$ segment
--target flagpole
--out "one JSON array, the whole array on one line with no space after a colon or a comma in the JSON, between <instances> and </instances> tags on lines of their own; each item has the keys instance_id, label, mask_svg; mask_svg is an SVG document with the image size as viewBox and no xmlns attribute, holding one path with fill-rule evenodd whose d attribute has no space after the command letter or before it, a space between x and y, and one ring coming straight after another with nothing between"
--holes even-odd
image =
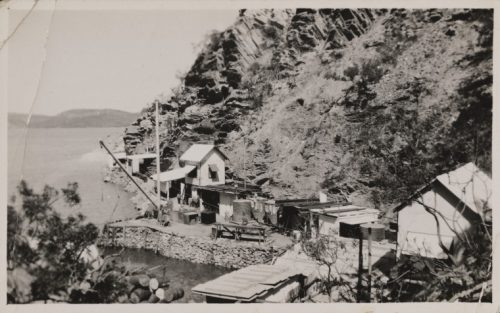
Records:
<instances>
[{"instance_id":1,"label":"flagpole","mask_svg":"<svg viewBox=\"0 0 500 313\"><path fill-rule=\"evenodd\" d=\"M158 218L161 222L161 196L160 175L160 159L159 138L159 117L158 104L158 100L155 101L156 116L155 120L156 136L156 159L157 181L157 196ZM168 197L167 200L168 202Z\"/></svg>"}]
</instances>

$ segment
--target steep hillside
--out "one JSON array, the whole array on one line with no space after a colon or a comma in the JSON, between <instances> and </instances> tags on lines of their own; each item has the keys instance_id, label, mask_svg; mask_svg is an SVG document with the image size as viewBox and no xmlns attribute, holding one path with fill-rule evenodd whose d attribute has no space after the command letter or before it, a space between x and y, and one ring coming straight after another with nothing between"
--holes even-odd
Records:
<instances>
[{"instance_id":1,"label":"steep hillside","mask_svg":"<svg viewBox=\"0 0 500 313\"><path fill-rule=\"evenodd\" d=\"M138 114L118 110L106 109L78 109L74 110L68 110L54 116L38 115L33 115L30 121L30 128L65 128L104 127L122 127L130 125L137 118ZM9 113L8 119L9 127L20 128L25 127L28 116L27 114Z\"/></svg>"},{"instance_id":2,"label":"steep hillside","mask_svg":"<svg viewBox=\"0 0 500 313\"><path fill-rule=\"evenodd\" d=\"M220 145L230 158L234 175L241 177L245 164L248 179L265 187L276 196L309 196L322 188L332 195L348 195L353 202L385 208L402 198L431 177L464 162L473 160L486 170L491 170L492 10L402 10L298 9L246 11L242 9L236 23L223 32L214 33L179 87L169 99L159 98L161 105L162 168L168 168L192 142L209 141ZM126 149L139 151L153 145L154 106L149 106L124 136Z\"/></svg>"}]
</instances>

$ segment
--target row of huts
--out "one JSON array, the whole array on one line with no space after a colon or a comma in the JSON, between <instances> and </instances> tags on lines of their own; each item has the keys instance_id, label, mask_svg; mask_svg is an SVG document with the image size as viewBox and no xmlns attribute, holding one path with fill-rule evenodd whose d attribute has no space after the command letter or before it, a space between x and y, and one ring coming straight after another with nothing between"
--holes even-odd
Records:
<instances>
[{"instance_id":1,"label":"row of huts","mask_svg":"<svg viewBox=\"0 0 500 313\"><path fill-rule=\"evenodd\" d=\"M193 144L179 157L179 167L150 176L154 180L159 179L162 192L172 198L176 197L182 202L189 202L203 210L215 213L217 222L227 222L235 213L234 201L241 199L249 200L259 222L272 225L286 232L301 231L313 236L335 234L339 236L357 238L362 224L379 222L380 212L372 208L358 206L346 201L328 201L324 195L311 199L270 199L263 197L259 186L226 180L226 165L228 158L219 148L211 144ZM491 205L492 183L489 177L472 163L468 163L450 172L440 175L395 207L392 222L387 225L387 237L391 238L397 243L397 255L406 254L418 254L433 258L446 258L443 247L450 247L456 234L466 231L481 221L491 222ZM140 170L154 154L147 154L136 156L123 156L132 174Z\"/></svg>"}]
</instances>

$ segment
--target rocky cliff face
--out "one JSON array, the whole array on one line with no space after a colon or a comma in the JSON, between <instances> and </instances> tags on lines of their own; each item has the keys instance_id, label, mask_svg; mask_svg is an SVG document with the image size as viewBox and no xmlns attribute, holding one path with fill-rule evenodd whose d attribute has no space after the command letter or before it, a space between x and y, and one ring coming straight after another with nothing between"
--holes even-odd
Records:
<instances>
[{"instance_id":1,"label":"rocky cliff face","mask_svg":"<svg viewBox=\"0 0 500 313\"><path fill-rule=\"evenodd\" d=\"M298 9L294 10L275 10L241 11L235 23L224 32L212 34L206 47L200 54L178 89L167 99L160 99L161 114L162 168L168 168L192 142L215 142L229 155L233 175L241 177L245 167L248 179L265 187L276 196L309 196L322 188L333 194L348 195L353 202L387 207L434 175L449 169L462 162L473 160L488 171L491 167L492 10L438 10ZM149 106L124 136L127 150L141 150L153 145L154 106Z\"/></svg>"}]
</instances>

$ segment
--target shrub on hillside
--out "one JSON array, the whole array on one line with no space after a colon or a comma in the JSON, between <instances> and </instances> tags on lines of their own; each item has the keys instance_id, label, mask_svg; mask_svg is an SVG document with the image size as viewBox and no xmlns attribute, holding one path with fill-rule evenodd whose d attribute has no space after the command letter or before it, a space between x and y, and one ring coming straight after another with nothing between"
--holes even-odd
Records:
<instances>
[{"instance_id":1,"label":"shrub on hillside","mask_svg":"<svg viewBox=\"0 0 500 313\"><path fill-rule=\"evenodd\" d=\"M372 59L370 60L364 61L361 65L360 71L360 75L365 82L370 83L377 83L381 79L384 74L384 70L381 65L382 64L380 60Z\"/></svg>"},{"instance_id":2,"label":"shrub on hillside","mask_svg":"<svg viewBox=\"0 0 500 313\"><path fill-rule=\"evenodd\" d=\"M359 67L357 64L353 64L355 65L350 66L344 70L344 76L348 77L351 81L353 80L355 76L359 74Z\"/></svg>"},{"instance_id":3,"label":"shrub on hillside","mask_svg":"<svg viewBox=\"0 0 500 313\"><path fill-rule=\"evenodd\" d=\"M275 27L271 26L267 26L262 29L262 30L265 36L271 39L276 40L279 38L279 33L277 29Z\"/></svg>"}]
</instances>

